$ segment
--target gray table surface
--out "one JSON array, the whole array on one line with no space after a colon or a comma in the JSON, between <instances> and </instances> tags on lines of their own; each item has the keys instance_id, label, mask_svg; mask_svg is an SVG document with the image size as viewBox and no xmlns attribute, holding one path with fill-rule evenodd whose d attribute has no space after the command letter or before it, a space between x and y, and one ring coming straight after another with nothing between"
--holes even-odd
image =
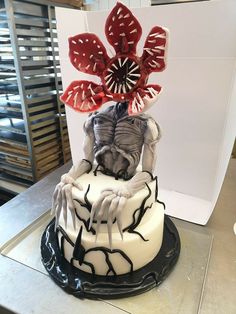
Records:
<instances>
[{"instance_id":1,"label":"gray table surface","mask_svg":"<svg viewBox=\"0 0 236 314\"><path fill-rule=\"evenodd\" d=\"M175 221L185 240L187 235L200 245L190 254L202 254L195 268L202 268L200 272L192 273L188 270L190 284L184 286L192 292L192 305L197 298L198 306L191 307L190 300L185 298L178 300L179 308L169 307L162 308L162 313L236 313L235 293L236 289L236 238L233 232L233 226L236 221L236 203L235 199L236 185L236 160L231 160L224 184L214 212L208 224L204 227L177 220ZM15 262L14 257L10 258L0 255L0 305L18 313L68 313L68 309L78 309L79 303L79 313L144 313L150 313L148 301L152 300L158 294L158 289L137 297L121 300L102 302L87 300L80 301L72 296L67 295L50 280L33 266L24 262ZM0 247L3 251L11 241L18 238L22 231L34 221L40 221L50 207L52 192L62 173L66 173L71 165L66 165L33 186L0 208ZM178 285L170 287L167 282L162 290L161 296L165 299L169 297L174 304L177 298ZM209 264L207 258L210 245L209 234L214 234L214 239ZM169 282L181 283L179 278L173 279L173 275L178 277L178 272L174 272ZM137 305L146 303L141 312ZM174 295L171 295L171 291L175 286ZM187 240L184 244L184 250L188 244ZM189 248L183 251L189 253ZM0 313L5 313L1 307ZM76 310L69 313L78 313ZM207 276L203 276L207 271ZM202 285L201 290L198 285ZM60 307L57 306L60 301Z\"/></svg>"}]
</instances>

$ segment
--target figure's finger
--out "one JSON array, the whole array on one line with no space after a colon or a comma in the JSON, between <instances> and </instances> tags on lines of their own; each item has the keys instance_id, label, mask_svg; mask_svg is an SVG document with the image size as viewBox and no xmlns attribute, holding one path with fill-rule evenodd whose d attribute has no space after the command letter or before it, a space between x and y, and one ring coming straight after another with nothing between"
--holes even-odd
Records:
<instances>
[{"instance_id":1,"label":"figure's finger","mask_svg":"<svg viewBox=\"0 0 236 314\"><path fill-rule=\"evenodd\" d=\"M65 190L67 186L68 185L64 185L62 188L62 205L63 217L65 225L66 228L67 226L67 199L66 195Z\"/></svg>"},{"instance_id":2,"label":"figure's finger","mask_svg":"<svg viewBox=\"0 0 236 314\"><path fill-rule=\"evenodd\" d=\"M112 248L112 228L114 216L114 213L118 205L119 201L119 197L117 195L116 197L112 199L108 212L107 226L110 248Z\"/></svg>"},{"instance_id":3,"label":"figure's finger","mask_svg":"<svg viewBox=\"0 0 236 314\"><path fill-rule=\"evenodd\" d=\"M57 227L59 222L59 218L61 213L62 207L62 188L63 187L59 186L59 193L57 199L57 205L55 215L55 230Z\"/></svg>"},{"instance_id":4,"label":"figure's finger","mask_svg":"<svg viewBox=\"0 0 236 314\"><path fill-rule=\"evenodd\" d=\"M90 215L90 219L89 228L90 229L92 225L96 212L97 211L98 211L101 206L102 203L105 197L111 194L109 190L109 192L104 191L104 193L103 191L97 201L93 203Z\"/></svg>"},{"instance_id":5,"label":"figure's finger","mask_svg":"<svg viewBox=\"0 0 236 314\"><path fill-rule=\"evenodd\" d=\"M115 215L116 211L120 198L119 196L115 196L117 197L113 199L110 206L109 211L109 217L111 217L112 221L113 222L115 218Z\"/></svg>"},{"instance_id":6,"label":"figure's finger","mask_svg":"<svg viewBox=\"0 0 236 314\"><path fill-rule=\"evenodd\" d=\"M105 188L107 189L103 189L101 192L101 194L106 193L106 195L112 194L114 193L114 189L112 188ZM109 191L109 194L108 193Z\"/></svg>"},{"instance_id":7,"label":"figure's finger","mask_svg":"<svg viewBox=\"0 0 236 314\"><path fill-rule=\"evenodd\" d=\"M106 210L110 207L110 202L111 204L112 199L116 197L116 194L113 193L113 194L106 195L103 200L101 204L100 209L97 210L95 215L94 216L95 219L99 219L103 217Z\"/></svg>"},{"instance_id":8,"label":"figure's finger","mask_svg":"<svg viewBox=\"0 0 236 314\"><path fill-rule=\"evenodd\" d=\"M75 180L72 182L73 183L71 184L77 188L82 191L83 189L82 185L78 182Z\"/></svg>"},{"instance_id":9,"label":"figure's finger","mask_svg":"<svg viewBox=\"0 0 236 314\"><path fill-rule=\"evenodd\" d=\"M59 218L57 217L58 213L59 210L60 211L61 210L57 207L59 207L57 204L55 211L55 222L54 229L55 233L58 225L58 222ZM60 216L60 212L59 212L59 217Z\"/></svg>"},{"instance_id":10,"label":"figure's finger","mask_svg":"<svg viewBox=\"0 0 236 314\"><path fill-rule=\"evenodd\" d=\"M116 213L117 223L118 229L122 239L123 241L123 233L122 226L121 215L122 211L124 208L126 204L127 200L127 198L126 198L122 196L123 197L120 197L119 203L117 207Z\"/></svg>"},{"instance_id":11,"label":"figure's finger","mask_svg":"<svg viewBox=\"0 0 236 314\"><path fill-rule=\"evenodd\" d=\"M52 200L52 204L51 213L49 214L53 215L55 214L56 208L56 202L58 194L58 188L56 187L53 194Z\"/></svg>"},{"instance_id":12,"label":"figure's finger","mask_svg":"<svg viewBox=\"0 0 236 314\"><path fill-rule=\"evenodd\" d=\"M60 188L59 190L60 185L61 187L61 182L57 184L54 191L52 199L52 204L51 215L54 215L56 210L57 204L57 200Z\"/></svg>"},{"instance_id":13,"label":"figure's finger","mask_svg":"<svg viewBox=\"0 0 236 314\"><path fill-rule=\"evenodd\" d=\"M76 229L76 225L75 218L76 220L75 213L75 209L72 196L72 186L70 185L68 185L65 190L65 192L67 200L67 206L71 214L74 230Z\"/></svg>"},{"instance_id":14,"label":"figure's finger","mask_svg":"<svg viewBox=\"0 0 236 314\"><path fill-rule=\"evenodd\" d=\"M98 213L95 217L97 220L96 235L96 240L98 235L101 223L102 220L104 216L105 212L110 206L112 199L116 197L115 193L110 195L106 196L101 205L101 207Z\"/></svg>"}]
</instances>

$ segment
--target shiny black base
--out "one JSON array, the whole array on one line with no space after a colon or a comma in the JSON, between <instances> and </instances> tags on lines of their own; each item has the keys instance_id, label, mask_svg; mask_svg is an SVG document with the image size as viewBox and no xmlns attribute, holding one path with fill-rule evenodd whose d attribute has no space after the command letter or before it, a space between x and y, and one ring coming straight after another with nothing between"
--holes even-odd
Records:
<instances>
[{"instance_id":1,"label":"shiny black base","mask_svg":"<svg viewBox=\"0 0 236 314\"><path fill-rule=\"evenodd\" d=\"M162 247L156 257L149 263L140 269L128 274L113 276L108 276L92 275L79 270L73 266L65 259L60 250L56 232L54 231L55 219L50 222L43 234L41 244L42 261L46 269L54 281L67 292L77 297L82 298L99 299L97 298L112 299L133 296L149 290L158 285L166 278L176 263L178 259L180 251L180 240L177 229L168 216L165 216L164 231ZM137 252L139 255L143 252Z\"/></svg>"}]
</instances>

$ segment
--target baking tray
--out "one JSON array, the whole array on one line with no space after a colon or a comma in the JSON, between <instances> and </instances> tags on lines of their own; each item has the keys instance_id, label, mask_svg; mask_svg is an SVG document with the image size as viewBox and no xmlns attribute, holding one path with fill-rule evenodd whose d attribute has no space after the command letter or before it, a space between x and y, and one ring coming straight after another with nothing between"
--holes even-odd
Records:
<instances>
[{"instance_id":1,"label":"baking tray","mask_svg":"<svg viewBox=\"0 0 236 314\"><path fill-rule=\"evenodd\" d=\"M201 302L204 290L204 287L213 239L212 235L205 232L203 228L174 219L175 225L177 226L181 240L181 251L179 259L175 268L164 282L158 287L138 296L113 300L105 301L105 303L112 305L122 310L126 313L142 314L146 313L153 314L162 312L166 314L187 313L198 313L201 306ZM32 224L6 243L1 248L1 254L37 271L42 273L48 275L41 263L40 248L41 236L46 226L52 218L48 211ZM78 299L76 308L70 308L70 313L78 313L79 306L82 301ZM87 312L83 310L83 314L91 313L89 303L91 302L88 300ZM67 298L66 292L64 297Z\"/></svg>"}]
</instances>

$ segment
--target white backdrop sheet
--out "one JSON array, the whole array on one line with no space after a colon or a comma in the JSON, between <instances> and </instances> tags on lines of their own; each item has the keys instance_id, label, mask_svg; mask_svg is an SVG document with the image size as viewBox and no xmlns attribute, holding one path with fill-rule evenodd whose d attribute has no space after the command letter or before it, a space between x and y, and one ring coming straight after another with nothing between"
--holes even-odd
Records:
<instances>
[{"instance_id":1,"label":"white backdrop sheet","mask_svg":"<svg viewBox=\"0 0 236 314\"><path fill-rule=\"evenodd\" d=\"M149 31L155 25L166 26L170 31L170 41L168 53L168 66L164 72L151 74L149 81L161 85L164 90L159 100L149 112L161 126L163 135L158 147L158 157L156 171L158 175L160 191L159 196L167 204L167 213L178 218L201 224L206 224L214 208L224 179L236 132L236 83L235 79L236 49L236 0L216 0L208 2L187 3L132 9L142 26L143 34L138 46L138 53L141 54L144 42ZM89 12L61 8L57 8L56 14L58 31L59 49L63 84L64 88L68 86L72 80L86 79L99 82L99 78L79 72L70 64L68 53L68 37L85 32L96 33L104 43L110 55L114 54L113 49L107 42L104 32L104 25L108 12L103 11ZM82 126L87 116L67 108L67 116L72 155L74 163L83 158L82 146L83 138Z\"/></svg>"}]
</instances>

